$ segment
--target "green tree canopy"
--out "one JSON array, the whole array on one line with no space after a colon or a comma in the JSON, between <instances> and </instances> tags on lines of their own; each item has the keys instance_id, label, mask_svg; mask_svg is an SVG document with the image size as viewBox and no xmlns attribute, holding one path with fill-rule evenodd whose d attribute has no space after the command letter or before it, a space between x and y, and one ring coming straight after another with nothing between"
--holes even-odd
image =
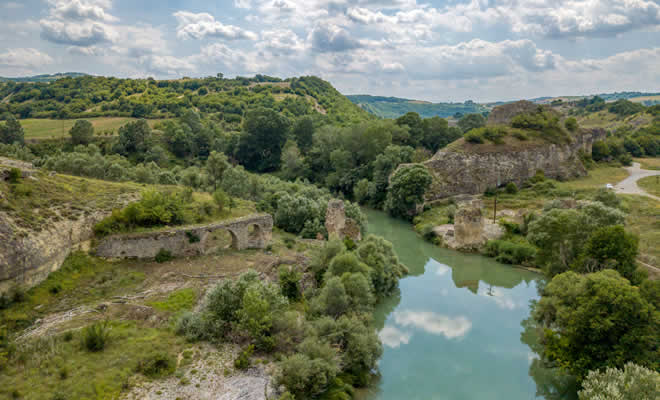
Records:
<instances>
[{"instance_id":1,"label":"green tree canopy","mask_svg":"<svg viewBox=\"0 0 660 400\"><path fill-rule=\"evenodd\" d=\"M16 142L23 144L24 142L24 132L22 127L19 121L11 114L7 114L5 118L5 123L0 125L0 143L8 144L12 144Z\"/></svg>"},{"instance_id":2,"label":"green tree canopy","mask_svg":"<svg viewBox=\"0 0 660 400\"><path fill-rule=\"evenodd\" d=\"M70 129L69 134L71 136L71 140L74 145L80 145L78 144L86 145L92 142L94 133L94 127L89 121L85 120L77 120L72 128Z\"/></svg>"},{"instance_id":3,"label":"green tree canopy","mask_svg":"<svg viewBox=\"0 0 660 400\"><path fill-rule=\"evenodd\" d=\"M596 370L607 367L621 367L629 361L654 369L659 367L657 334L660 327L658 310L641 295L639 289L631 285L629 281L611 269L591 274L581 275L571 271L555 276L546 288L543 296L536 305L533 312L534 317L545 328L543 334L544 356L580 379L585 377L589 371Z\"/></svg>"},{"instance_id":4,"label":"green tree canopy","mask_svg":"<svg viewBox=\"0 0 660 400\"><path fill-rule=\"evenodd\" d=\"M486 120L484 116L480 114L467 114L461 118L458 122L458 127L465 133L473 129L482 127L486 125Z\"/></svg>"},{"instance_id":5,"label":"green tree canopy","mask_svg":"<svg viewBox=\"0 0 660 400\"><path fill-rule=\"evenodd\" d=\"M412 220L412 216L416 214L416 209L417 205L423 202L423 197L426 191L432 183L432 177L424 165L415 164L415 165L401 167L392 176L385 203L385 208L392 216L401 217Z\"/></svg>"},{"instance_id":6,"label":"green tree canopy","mask_svg":"<svg viewBox=\"0 0 660 400\"><path fill-rule=\"evenodd\" d=\"M248 112L245 118L244 127L237 154L238 160L249 170L260 172L268 172L277 170L280 165L282 148L285 142L289 127L289 123L288 119L272 109L261 108Z\"/></svg>"}]
</instances>

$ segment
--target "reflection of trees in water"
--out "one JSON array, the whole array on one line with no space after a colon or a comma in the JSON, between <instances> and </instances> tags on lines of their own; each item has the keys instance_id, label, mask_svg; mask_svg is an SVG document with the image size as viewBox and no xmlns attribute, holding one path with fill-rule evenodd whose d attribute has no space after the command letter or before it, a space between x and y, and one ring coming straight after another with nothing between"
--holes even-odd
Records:
<instances>
[{"instance_id":1,"label":"reflection of trees in water","mask_svg":"<svg viewBox=\"0 0 660 400\"><path fill-rule=\"evenodd\" d=\"M524 281L528 284L535 279L539 277L537 274L527 271L509 266L500 265L491 260L485 259L475 259L468 263L462 263L457 266L452 267L452 279L456 287L461 288L465 287L476 295L478 292L480 281L492 286L510 289L515 287Z\"/></svg>"},{"instance_id":2,"label":"reflection of trees in water","mask_svg":"<svg viewBox=\"0 0 660 400\"><path fill-rule=\"evenodd\" d=\"M531 363L529 370L529 374L536 383L536 396L544 398L546 400L576 400L578 387L575 378L563 372L558 368L553 366L541 359L541 355L543 346L540 340L542 330L533 318L529 317L521 322L524 331L521 334L521 342L527 344L535 356Z\"/></svg>"},{"instance_id":3,"label":"reflection of trees in water","mask_svg":"<svg viewBox=\"0 0 660 400\"><path fill-rule=\"evenodd\" d=\"M401 292L398 287L391 295L384 299L381 299L376 307L376 311L373 316L374 320L374 325L379 332L384 328L385 322L387 318L395 309L399 304L401 300Z\"/></svg>"}]
</instances>

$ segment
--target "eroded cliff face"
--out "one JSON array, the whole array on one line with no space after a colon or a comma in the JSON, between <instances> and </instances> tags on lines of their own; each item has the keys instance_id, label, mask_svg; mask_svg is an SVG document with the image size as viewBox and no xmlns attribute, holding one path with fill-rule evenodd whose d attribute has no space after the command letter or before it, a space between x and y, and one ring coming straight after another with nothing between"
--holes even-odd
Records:
<instances>
[{"instance_id":1,"label":"eroded cliff face","mask_svg":"<svg viewBox=\"0 0 660 400\"><path fill-rule=\"evenodd\" d=\"M0 213L0 294L15 285L30 287L36 285L47 277L49 273L57 270L72 250L79 246L88 250L94 224L109 214L100 212L80 217L76 220L67 219L52 223L39 232L30 231L20 228L4 213Z\"/></svg>"},{"instance_id":2,"label":"eroded cliff face","mask_svg":"<svg viewBox=\"0 0 660 400\"><path fill-rule=\"evenodd\" d=\"M580 151L591 155L592 145L595 141L604 139L606 134L604 130L581 131L570 144L536 143L525 147L511 148L507 146L497 146L486 152L470 152L453 149L440 150L434 157L424 163L434 177L431 187L426 194L426 202L463 194L483 194L487 189L513 182L519 186L535 175L538 170L543 171L546 177L563 180L586 175L586 171L580 159Z\"/></svg>"}]
</instances>

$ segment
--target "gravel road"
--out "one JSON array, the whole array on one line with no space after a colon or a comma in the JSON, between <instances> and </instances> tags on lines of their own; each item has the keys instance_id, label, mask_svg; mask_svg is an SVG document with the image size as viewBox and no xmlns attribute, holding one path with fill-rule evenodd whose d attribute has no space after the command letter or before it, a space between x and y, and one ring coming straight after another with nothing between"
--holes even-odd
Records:
<instances>
[{"instance_id":1,"label":"gravel road","mask_svg":"<svg viewBox=\"0 0 660 400\"><path fill-rule=\"evenodd\" d=\"M646 177L660 175L660 171L656 170L649 170L641 169L640 163L633 163L632 167L626 167L626 169L631 175L614 186L617 193L626 194L634 194L647 196L659 201L660 201L660 197L655 196L641 189L637 184L638 180Z\"/></svg>"}]
</instances>

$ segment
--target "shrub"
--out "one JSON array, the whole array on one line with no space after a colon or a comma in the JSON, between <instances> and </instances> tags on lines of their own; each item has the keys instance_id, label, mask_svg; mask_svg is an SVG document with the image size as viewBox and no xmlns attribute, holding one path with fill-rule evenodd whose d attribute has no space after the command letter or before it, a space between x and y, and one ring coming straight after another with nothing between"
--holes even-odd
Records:
<instances>
[{"instance_id":1,"label":"shrub","mask_svg":"<svg viewBox=\"0 0 660 400\"><path fill-rule=\"evenodd\" d=\"M84 329L83 334L83 341L84 345L87 350L92 352L96 352L104 350L109 339L110 333L110 329L109 325L107 321L101 322L96 322L89 326Z\"/></svg>"},{"instance_id":2,"label":"shrub","mask_svg":"<svg viewBox=\"0 0 660 400\"><path fill-rule=\"evenodd\" d=\"M282 266L279 270L279 282L282 294L290 300L295 301L299 300L301 296L300 289L300 284L301 274L293 268L286 266Z\"/></svg>"},{"instance_id":3,"label":"shrub","mask_svg":"<svg viewBox=\"0 0 660 400\"><path fill-rule=\"evenodd\" d=\"M595 193L594 200L602 203L609 207L615 208L619 208L621 204L621 200L617 197L614 191L602 188Z\"/></svg>"},{"instance_id":4,"label":"shrub","mask_svg":"<svg viewBox=\"0 0 660 400\"><path fill-rule=\"evenodd\" d=\"M152 378L165 376L173 372L175 368L176 362L168 353L159 352L142 359L138 363L136 370L146 376Z\"/></svg>"},{"instance_id":5,"label":"shrub","mask_svg":"<svg viewBox=\"0 0 660 400\"><path fill-rule=\"evenodd\" d=\"M511 194L515 194L518 192L518 188L516 184L513 182L508 182L505 188L506 193Z\"/></svg>"},{"instance_id":6,"label":"shrub","mask_svg":"<svg viewBox=\"0 0 660 400\"><path fill-rule=\"evenodd\" d=\"M578 125L577 120L573 117L566 119L564 123L565 128L571 132L573 132L577 131L578 127Z\"/></svg>"},{"instance_id":7,"label":"shrub","mask_svg":"<svg viewBox=\"0 0 660 400\"><path fill-rule=\"evenodd\" d=\"M197 243L201 240L199 236L193 232L187 231L185 233L188 239L189 243Z\"/></svg>"},{"instance_id":8,"label":"shrub","mask_svg":"<svg viewBox=\"0 0 660 400\"><path fill-rule=\"evenodd\" d=\"M582 385L582 390L579 391L579 400L654 400L659 398L660 394L660 374L656 371L651 370L630 362L624 365L623 370L615 368L608 368L604 371L590 371Z\"/></svg>"},{"instance_id":9,"label":"shrub","mask_svg":"<svg viewBox=\"0 0 660 400\"><path fill-rule=\"evenodd\" d=\"M487 243L486 250L486 254L491 257L495 257L497 261L506 264L517 264L517 265L530 263L534 260L536 253L536 248L528 243L517 243L505 240L492 240Z\"/></svg>"},{"instance_id":10,"label":"shrub","mask_svg":"<svg viewBox=\"0 0 660 400\"><path fill-rule=\"evenodd\" d=\"M631 166L633 161L632 156L628 153L624 153L620 155L619 156L617 159L622 165L627 166Z\"/></svg>"},{"instance_id":11,"label":"shrub","mask_svg":"<svg viewBox=\"0 0 660 400\"><path fill-rule=\"evenodd\" d=\"M156 255L154 259L157 263L163 263L169 261L173 259L172 253L168 250L161 248Z\"/></svg>"},{"instance_id":12,"label":"shrub","mask_svg":"<svg viewBox=\"0 0 660 400\"><path fill-rule=\"evenodd\" d=\"M250 358L254 351L254 345L248 345L244 350L240 352L238 357L234 360L234 367L240 370L244 370L250 367L251 363Z\"/></svg>"},{"instance_id":13,"label":"shrub","mask_svg":"<svg viewBox=\"0 0 660 400\"><path fill-rule=\"evenodd\" d=\"M222 212L229 202L229 199L227 195L223 190L219 189L213 193L213 198L220 212L221 211Z\"/></svg>"},{"instance_id":14,"label":"shrub","mask_svg":"<svg viewBox=\"0 0 660 400\"><path fill-rule=\"evenodd\" d=\"M512 134L512 136L521 141L525 141L529 139L527 135L523 132L519 131L514 131Z\"/></svg>"},{"instance_id":15,"label":"shrub","mask_svg":"<svg viewBox=\"0 0 660 400\"><path fill-rule=\"evenodd\" d=\"M10 168L8 176L8 180L10 184L17 184L21 181L22 175L22 173L20 169L16 168Z\"/></svg>"},{"instance_id":16,"label":"shrub","mask_svg":"<svg viewBox=\"0 0 660 400\"><path fill-rule=\"evenodd\" d=\"M464 139L468 142L470 143L479 144L483 143L483 137L477 132L473 130L473 131L468 132L464 135Z\"/></svg>"}]
</instances>

